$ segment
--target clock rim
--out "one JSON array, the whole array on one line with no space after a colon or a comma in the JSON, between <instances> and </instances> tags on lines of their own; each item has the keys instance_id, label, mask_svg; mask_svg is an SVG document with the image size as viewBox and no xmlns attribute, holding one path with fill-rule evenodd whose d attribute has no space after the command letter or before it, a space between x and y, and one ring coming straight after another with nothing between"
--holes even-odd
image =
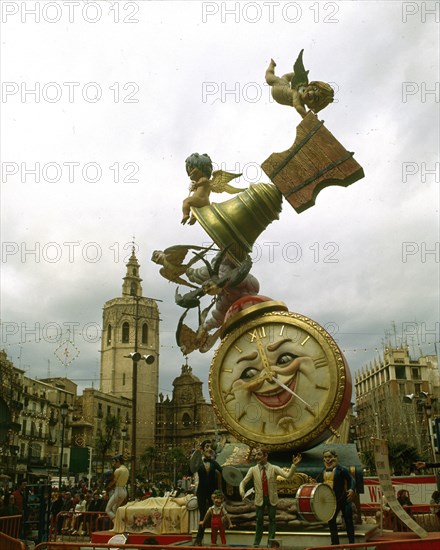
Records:
<instances>
[{"instance_id":1,"label":"clock rim","mask_svg":"<svg viewBox=\"0 0 440 550\"><path fill-rule=\"evenodd\" d=\"M285 311L272 311L264 313L257 317L249 319L231 331L223 338L212 359L208 380L209 391L215 414L224 427L235 437L240 441L252 447L263 445L273 450L282 450L293 449L304 450L314 447L332 435L336 435L336 429L341 423L345 417L350 405L352 388L350 370L342 352L332 336L318 323L312 319L300 313ZM257 440L245 435L238 429L234 427L238 422L229 423L230 414L228 413L225 418L221 409L223 405L218 378L222 364L222 360L235 341L246 332L264 324L270 323L272 321L281 324L283 319L312 336L324 350L327 358L328 354L321 342L324 342L333 359L328 363L334 365L337 374L333 400L326 409L326 416L317 423L309 433L292 439L290 435L282 436L276 436L283 441L275 442L262 436ZM219 397L221 405L219 407L218 399Z\"/></svg>"}]
</instances>

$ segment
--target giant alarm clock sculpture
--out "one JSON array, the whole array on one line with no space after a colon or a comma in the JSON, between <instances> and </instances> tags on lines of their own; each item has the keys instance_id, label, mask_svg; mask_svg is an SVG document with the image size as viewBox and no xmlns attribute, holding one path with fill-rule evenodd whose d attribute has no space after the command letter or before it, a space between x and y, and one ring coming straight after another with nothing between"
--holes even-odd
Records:
<instances>
[{"instance_id":1,"label":"giant alarm clock sculpture","mask_svg":"<svg viewBox=\"0 0 440 550\"><path fill-rule=\"evenodd\" d=\"M263 445L272 450L303 450L313 447L334 434L347 413L351 396L351 376L343 355L331 335L320 325L302 314L289 312L287 306L280 302L256 296L243 298L233 305L224 323L222 340L213 357L209 378L209 386L212 403L220 421L237 439L253 447Z\"/></svg>"}]
</instances>

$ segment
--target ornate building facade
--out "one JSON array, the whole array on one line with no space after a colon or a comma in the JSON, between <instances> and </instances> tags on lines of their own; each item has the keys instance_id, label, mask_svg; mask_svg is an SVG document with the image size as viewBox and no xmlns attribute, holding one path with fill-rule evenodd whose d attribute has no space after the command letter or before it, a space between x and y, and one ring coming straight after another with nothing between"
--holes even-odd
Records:
<instances>
[{"instance_id":1,"label":"ornate building facade","mask_svg":"<svg viewBox=\"0 0 440 550\"><path fill-rule=\"evenodd\" d=\"M165 452L170 442L184 450L189 456L194 449L203 439L211 439L218 442L225 443L227 431L218 428L214 412L211 404L207 403L203 395L203 383L194 375L190 366L186 362L181 368L181 373L173 382L173 393L171 399L160 394L157 406L156 433L156 445L161 452Z\"/></svg>"},{"instance_id":2,"label":"ornate building facade","mask_svg":"<svg viewBox=\"0 0 440 550\"><path fill-rule=\"evenodd\" d=\"M361 369L355 378L356 411L356 434L359 452L371 450L371 437L384 438L391 442L406 442L417 448L420 455L431 461L436 461L437 457L433 443L434 439L433 421L440 415L440 381L437 356L433 355L421 355L417 358L411 356L408 346L398 348L386 347L382 358Z\"/></svg>"}]
</instances>

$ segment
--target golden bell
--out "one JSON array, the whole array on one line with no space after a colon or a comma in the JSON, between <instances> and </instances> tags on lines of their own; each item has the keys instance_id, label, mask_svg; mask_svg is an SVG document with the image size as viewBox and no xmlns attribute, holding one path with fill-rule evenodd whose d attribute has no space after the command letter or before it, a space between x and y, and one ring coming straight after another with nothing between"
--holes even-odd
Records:
<instances>
[{"instance_id":1,"label":"golden bell","mask_svg":"<svg viewBox=\"0 0 440 550\"><path fill-rule=\"evenodd\" d=\"M233 198L219 204L215 203L199 208L190 208L197 220L221 250L228 249L228 254L235 263L239 264L252 250L253 245L258 237L272 221L278 219L282 204L282 193L272 184L250 184L250 187Z\"/></svg>"}]
</instances>

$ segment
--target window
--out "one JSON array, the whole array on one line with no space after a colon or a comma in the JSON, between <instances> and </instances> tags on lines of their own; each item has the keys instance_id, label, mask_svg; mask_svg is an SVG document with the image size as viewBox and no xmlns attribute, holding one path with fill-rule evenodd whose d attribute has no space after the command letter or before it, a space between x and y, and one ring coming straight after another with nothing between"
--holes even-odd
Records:
<instances>
[{"instance_id":1,"label":"window","mask_svg":"<svg viewBox=\"0 0 440 550\"><path fill-rule=\"evenodd\" d=\"M395 366L396 379L401 379L405 380L406 378L406 370L405 366Z\"/></svg>"},{"instance_id":2,"label":"window","mask_svg":"<svg viewBox=\"0 0 440 550\"><path fill-rule=\"evenodd\" d=\"M124 322L122 326L122 343L129 343L130 331L129 323L128 322Z\"/></svg>"},{"instance_id":3,"label":"window","mask_svg":"<svg viewBox=\"0 0 440 550\"><path fill-rule=\"evenodd\" d=\"M122 385L125 386L126 380L126 375L127 374L123 373L122 378Z\"/></svg>"},{"instance_id":4,"label":"window","mask_svg":"<svg viewBox=\"0 0 440 550\"><path fill-rule=\"evenodd\" d=\"M191 418L188 413L185 413L182 418L182 421L185 428L188 428L191 424Z\"/></svg>"},{"instance_id":5,"label":"window","mask_svg":"<svg viewBox=\"0 0 440 550\"><path fill-rule=\"evenodd\" d=\"M148 342L148 324L146 323L145 322L142 326L142 342L143 344L147 344Z\"/></svg>"},{"instance_id":6,"label":"window","mask_svg":"<svg viewBox=\"0 0 440 550\"><path fill-rule=\"evenodd\" d=\"M32 458L36 459L40 459L41 453L41 445L36 443L33 443L29 445L31 445L30 454Z\"/></svg>"},{"instance_id":7,"label":"window","mask_svg":"<svg viewBox=\"0 0 440 550\"><path fill-rule=\"evenodd\" d=\"M109 324L107 328L107 344L109 344L111 343L112 333L112 326Z\"/></svg>"},{"instance_id":8,"label":"window","mask_svg":"<svg viewBox=\"0 0 440 550\"><path fill-rule=\"evenodd\" d=\"M419 367L411 367L411 375L413 380L421 380L421 376L420 369Z\"/></svg>"}]
</instances>

